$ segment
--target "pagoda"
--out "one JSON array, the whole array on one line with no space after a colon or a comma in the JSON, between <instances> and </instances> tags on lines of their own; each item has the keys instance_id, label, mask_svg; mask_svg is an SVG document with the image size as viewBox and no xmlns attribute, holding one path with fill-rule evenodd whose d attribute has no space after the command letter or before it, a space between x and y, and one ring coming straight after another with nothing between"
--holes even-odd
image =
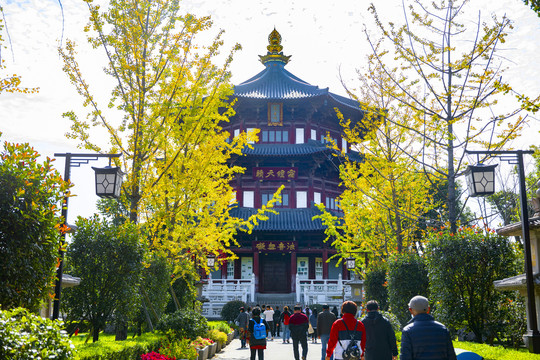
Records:
<instances>
[{"instance_id":1,"label":"pagoda","mask_svg":"<svg viewBox=\"0 0 540 360\"><path fill-rule=\"evenodd\" d=\"M284 69L292 56L283 55L280 34L274 29L268 37L267 54L258 57L265 68L256 75L234 87L234 115L222 128L233 136L252 129L259 129L258 141L245 148L242 155L231 158L231 164L244 167L246 171L238 176L230 183L236 192L237 207L231 210L231 215L246 219L269 201L282 184L281 202L274 207L278 214L269 214L269 219L258 224L250 234L239 232L237 239L239 246L232 249L238 258L222 265L220 269L212 273L206 295L212 300L211 290L231 292L225 285L235 284L237 291L245 293L241 298L248 302L276 304L278 297L290 305L298 301L304 303L340 302L329 298L330 293L341 295L344 291L340 282L349 279L348 270L334 259L328 260L336 252L326 240L325 228L320 220L312 218L321 213L314 205L322 202L328 210L340 215L338 199L343 190L340 186L339 163L346 157L355 160L360 159L359 154L350 149L336 113L336 108L354 124L362 121L363 113L358 102L310 84ZM332 142L337 145L339 151L329 146ZM251 288L241 287L249 282ZM312 287L306 292L306 286Z\"/></svg>"}]
</instances>

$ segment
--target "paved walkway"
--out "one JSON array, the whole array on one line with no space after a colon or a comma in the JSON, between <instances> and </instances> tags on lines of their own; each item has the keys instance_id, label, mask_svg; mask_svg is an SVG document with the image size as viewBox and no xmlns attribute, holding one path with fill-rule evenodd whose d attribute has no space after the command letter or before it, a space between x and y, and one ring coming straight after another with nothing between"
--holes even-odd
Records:
<instances>
[{"instance_id":1,"label":"paved walkway","mask_svg":"<svg viewBox=\"0 0 540 360\"><path fill-rule=\"evenodd\" d=\"M294 360L292 344L292 339L290 343L283 343L281 338L275 338L274 341L267 341L267 348L264 353L264 360ZM240 349L240 339L235 339L229 344L222 351L214 356L211 360L250 360L250 352L249 348ZM311 343L311 339L308 339L308 351L307 360L321 360L321 346L320 339L318 339L316 344ZM300 357L301 355L301 346L299 346Z\"/></svg>"}]
</instances>

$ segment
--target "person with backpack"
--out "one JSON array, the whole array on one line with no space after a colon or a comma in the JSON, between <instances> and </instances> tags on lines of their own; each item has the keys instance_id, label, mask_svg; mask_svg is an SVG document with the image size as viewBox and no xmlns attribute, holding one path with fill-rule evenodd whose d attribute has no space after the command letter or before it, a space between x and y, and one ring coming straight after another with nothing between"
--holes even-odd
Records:
<instances>
[{"instance_id":1,"label":"person with backpack","mask_svg":"<svg viewBox=\"0 0 540 360\"><path fill-rule=\"evenodd\" d=\"M365 328L362 322L356 319L357 305L351 301L345 301L341 307L341 311L342 317L334 322L331 329L325 359L329 360L333 352L335 360L364 360L364 354L366 342L366 333Z\"/></svg>"},{"instance_id":2,"label":"person with backpack","mask_svg":"<svg viewBox=\"0 0 540 360\"><path fill-rule=\"evenodd\" d=\"M268 324L264 318L261 318L261 310L258 306L252 309L252 319L250 319L248 328L249 336L249 340L251 355L250 359L255 360L257 353L259 360L264 360L264 349L266 349L266 339L268 335L270 328Z\"/></svg>"},{"instance_id":3,"label":"person with backpack","mask_svg":"<svg viewBox=\"0 0 540 360\"><path fill-rule=\"evenodd\" d=\"M365 360L397 360L398 351L397 347L395 334L391 324L388 320L379 313L379 305L376 300L371 300L366 303L367 316L366 316L361 320L366 330L366 337Z\"/></svg>"},{"instance_id":4,"label":"person with backpack","mask_svg":"<svg viewBox=\"0 0 540 360\"><path fill-rule=\"evenodd\" d=\"M307 336L307 332L309 327L309 321L307 316L302 312L302 307L299 305L294 306L294 311L293 315L289 318L289 324L291 337L293 341L293 353L296 360L300 360L299 355L299 342L302 347L302 360L306 360L307 355L308 351Z\"/></svg>"},{"instance_id":5,"label":"person with backpack","mask_svg":"<svg viewBox=\"0 0 540 360\"><path fill-rule=\"evenodd\" d=\"M281 321L283 324L283 343L289 343L290 334L289 323L290 318L291 314L288 306L284 306L284 309L281 315Z\"/></svg>"}]
</instances>

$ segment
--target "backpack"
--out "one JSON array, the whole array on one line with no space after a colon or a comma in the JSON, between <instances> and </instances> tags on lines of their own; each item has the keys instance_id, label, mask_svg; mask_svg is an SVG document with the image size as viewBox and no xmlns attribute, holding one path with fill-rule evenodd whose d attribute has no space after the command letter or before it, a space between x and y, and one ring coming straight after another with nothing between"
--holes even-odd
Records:
<instances>
[{"instance_id":1,"label":"backpack","mask_svg":"<svg viewBox=\"0 0 540 360\"><path fill-rule=\"evenodd\" d=\"M356 339L352 336L351 335L344 320L342 319L344 325L347 331L350 341L346 348L343 351L342 356L343 360L358 360L361 358L362 352L360 347ZM354 331L355 333L358 325L358 320L357 319L355 326ZM339 343L343 349L343 346L339 340L338 338Z\"/></svg>"},{"instance_id":2,"label":"backpack","mask_svg":"<svg viewBox=\"0 0 540 360\"><path fill-rule=\"evenodd\" d=\"M253 335L255 339L265 339L266 337L266 327L264 323L264 321L261 317L260 322L260 323L255 322L253 319L254 325Z\"/></svg>"}]
</instances>

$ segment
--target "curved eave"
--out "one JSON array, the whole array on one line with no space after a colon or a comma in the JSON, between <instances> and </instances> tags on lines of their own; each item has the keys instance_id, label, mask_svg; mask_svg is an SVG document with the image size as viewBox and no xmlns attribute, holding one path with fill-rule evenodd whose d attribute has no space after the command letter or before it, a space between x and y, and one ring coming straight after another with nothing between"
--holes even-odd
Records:
<instances>
[{"instance_id":1,"label":"curved eave","mask_svg":"<svg viewBox=\"0 0 540 360\"><path fill-rule=\"evenodd\" d=\"M312 85L297 77L288 71L284 69L284 65L277 62L269 62L264 70L249 79L234 87L234 96L241 98L263 99L272 100L302 99L315 97L328 94L328 88L322 90L317 86Z\"/></svg>"},{"instance_id":2,"label":"curved eave","mask_svg":"<svg viewBox=\"0 0 540 360\"><path fill-rule=\"evenodd\" d=\"M314 140L310 140L306 143L302 144L252 144L251 147L245 147L242 151L242 155L249 157L298 157L324 153L329 154L338 154L335 150L329 148L323 143ZM357 152L351 151L344 155L352 161L361 161L363 157Z\"/></svg>"},{"instance_id":3,"label":"curved eave","mask_svg":"<svg viewBox=\"0 0 540 360\"><path fill-rule=\"evenodd\" d=\"M311 208L295 209L275 209L279 214L268 214L268 221L260 221L252 231L277 232L285 231L290 232L301 232L324 231L326 228L320 219L313 219L314 216L322 214L316 207L309 207ZM253 208L238 207L231 210L229 215L246 220L251 216L255 214L258 210Z\"/></svg>"}]
</instances>

